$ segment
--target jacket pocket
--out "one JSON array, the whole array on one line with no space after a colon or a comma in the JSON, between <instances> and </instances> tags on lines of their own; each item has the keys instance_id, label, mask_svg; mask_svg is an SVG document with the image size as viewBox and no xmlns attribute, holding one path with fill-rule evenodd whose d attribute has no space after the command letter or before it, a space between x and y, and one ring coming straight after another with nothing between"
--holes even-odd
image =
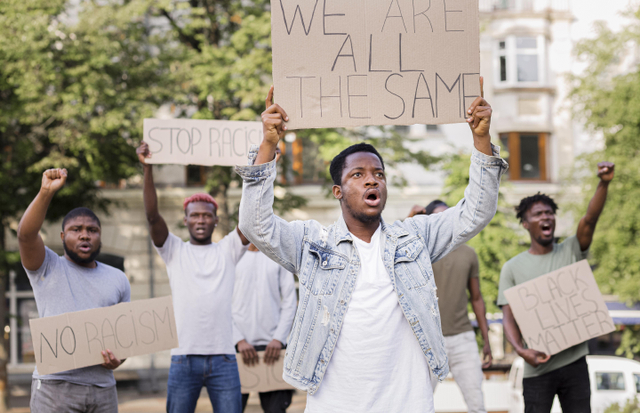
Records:
<instances>
[{"instance_id":1,"label":"jacket pocket","mask_svg":"<svg viewBox=\"0 0 640 413\"><path fill-rule=\"evenodd\" d=\"M396 249L394 260L394 266L397 274L409 289L425 287L428 283L429 277L428 272L422 262L420 255L426 247L419 238L413 238L399 245Z\"/></svg>"},{"instance_id":2,"label":"jacket pocket","mask_svg":"<svg viewBox=\"0 0 640 413\"><path fill-rule=\"evenodd\" d=\"M314 295L329 295L333 294L339 281L341 273L345 268L348 260L343 256L326 249L310 244L305 263L301 272L300 283Z\"/></svg>"}]
</instances>

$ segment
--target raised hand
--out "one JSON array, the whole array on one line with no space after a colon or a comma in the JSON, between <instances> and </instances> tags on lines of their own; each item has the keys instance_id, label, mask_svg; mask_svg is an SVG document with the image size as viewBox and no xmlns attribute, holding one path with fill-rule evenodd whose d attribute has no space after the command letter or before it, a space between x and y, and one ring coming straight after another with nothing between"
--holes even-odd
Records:
<instances>
[{"instance_id":1,"label":"raised hand","mask_svg":"<svg viewBox=\"0 0 640 413\"><path fill-rule=\"evenodd\" d=\"M41 189L54 193L63 187L66 182L67 176L67 169L47 169L43 174Z\"/></svg>"},{"instance_id":2,"label":"raised hand","mask_svg":"<svg viewBox=\"0 0 640 413\"><path fill-rule=\"evenodd\" d=\"M598 169L597 176L604 182L610 182L614 177L614 171L615 167L614 163L605 161L598 163Z\"/></svg>"},{"instance_id":3,"label":"raised hand","mask_svg":"<svg viewBox=\"0 0 640 413\"><path fill-rule=\"evenodd\" d=\"M483 77L480 77L480 84L481 96L475 99L474 101L467 111L467 121L474 136L478 138L485 138L490 139L489 131L490 127L492 113L492 109L488 102L484 99L483 82Z\"/></svg>"},{"instance_id":4,"label":"raised hand","mask_svg":"<svg viewBox=\"0 0 640 413\"><path fill-rule=\"evenodd\" d=\"M289 119L285 111L277 104L273 104L273 98L274 86L271 86L267 97L265 101L266 109L261 115L262 119L263 127L264 140L275 146L284 135L287 128L284 122Z\"/></svg>"},{"instance_id":5,"label":"raised hand","mask_svg":"<svg viewBox=\"0 0 640 413\"><path fill-rule=\"evenodd\" d=\"M139 160L143 165L147 165L146 160L147 158L151 158L151 156L152 156L150 151L149 146L146 142L142 141L138 148L136 150L137 155Z\"/></svg>"}]
</instances>

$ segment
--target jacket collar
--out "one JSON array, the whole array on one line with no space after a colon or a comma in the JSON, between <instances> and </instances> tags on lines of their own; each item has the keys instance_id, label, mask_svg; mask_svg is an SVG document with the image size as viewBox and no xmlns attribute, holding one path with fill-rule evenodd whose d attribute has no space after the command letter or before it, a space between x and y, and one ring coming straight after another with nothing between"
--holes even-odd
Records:
<instances>
[{"instance_id":1,"label":"jacket collar","mask_svg":"<svg viewBox=\"0 0 640 413\"><path fill-rule=\"evenodd\" d=\"M341 214L336 224L335 237L335 246L339 245L341 242L346 241L353 242L352 236L347 227L342 214ZM388 224L381 218L382 233L389 235L393 238L397 238L405 236L409 234L405 229L399 226L391 224Z\"/></svg>"}]
</instances>

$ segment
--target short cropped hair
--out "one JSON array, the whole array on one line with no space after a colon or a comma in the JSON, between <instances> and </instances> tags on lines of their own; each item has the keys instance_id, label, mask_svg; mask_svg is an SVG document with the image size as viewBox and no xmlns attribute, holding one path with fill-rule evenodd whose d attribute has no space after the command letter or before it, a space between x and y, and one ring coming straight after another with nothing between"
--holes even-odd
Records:
<instances>
[{"instance_id":1,"label":"short cropped hair","mask_svg":"<svg viewBox=\"0 0 640 413\"><path fill-rule=\"evenodd\" d=\"M435 209L439 207L444 206L448 208L448 206L445 202L438 199L437 199L428 204L425 209L425 214L427 215L431 215L434 211Z\"/></svg>"},{"instance_id":2,"label":"short cropped hair","mask_svg":"<svg viewBox=\"0 0 640 413\"><path fill-rule=\"evenodd\" d=\"M195 202L201 202L210 203L214 205L216 213L218 209L218 204L212 196L206 193L197 193L187 198L186 197L183 203L183 209L186 214L186 209L189 204Z\"/></svg>"},{"instance_id":3,"label":"short cropped hair","mask_svg":"<svg viewBox=\"0 0 640 413\"><path fill-rule=\"evenodd\" d=\"M69 220L79 217L88 217L94 220L98 225L101 229L101 223L99 219L95 213L91 209L84 207L79 207L74 209L73 209L67 213L63 219L62 224L62 230L64 231L66 225Z\"/></svg>"},{"instance_id":4,"label":"short cropped hair","mask_svg":"<svg viewBox=\"0 0 640 413\"><path fill-rule=\"evenodd\" d=\"M547 195L539 192L536 195L530 196L522 199L519 205L515 207L517 214L516 216L520 221L521 224L525 218L526 212L530 210L532 206L536 203L541 202L547 205L552 208L554 215L559 208L553 199Z\"/></svg>"},{"instance_id":5,"label":"short cropped hair","mask_svg":"<svg viewBox=\"0 0 640 413\"><path fill-rule=\"evenodd\" d=\"M330 166L330 174L334 185L341 185L341 179L347 157L353 153L364 152L374 153L380 160L383 170L385 169L384 162L380 154L372 145L362 142L361 143L355 144L345 149L332 159Z\"/></svg>"}]
</instances>

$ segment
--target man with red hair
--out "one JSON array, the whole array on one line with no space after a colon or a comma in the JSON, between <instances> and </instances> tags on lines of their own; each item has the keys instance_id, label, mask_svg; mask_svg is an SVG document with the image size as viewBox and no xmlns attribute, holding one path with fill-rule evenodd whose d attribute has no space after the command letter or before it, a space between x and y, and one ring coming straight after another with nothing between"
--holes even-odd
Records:
<instances>
[{"instance_id":1,"label":"man with red hair","mask_svg":"<svg viewBox=\"0 0 640 413\"><path fill-rule=\"evenodd\" d=\"M241 413L242 409L241 389L235 353L232 330L232 309L231 304L235 275L235 266L246 250L249 242L237 228L217 243L212 243L212 234L219 220L217 216L218 203L208 194L198 193L185 199L183 206L185 215L183 221L190 234L189 242L185 242L170 232L158 209L158 200L153 180L152 166L145 161L151 156L147 142L142 142L137 151L138 157L144 168L144 205L153 243L166 265L172 291L179 343L179 347L172 350L171 364L168 383L167 412L172 413L194 412L202 387L206 387L215 412Z\"/></svg>"}]
</instances>

